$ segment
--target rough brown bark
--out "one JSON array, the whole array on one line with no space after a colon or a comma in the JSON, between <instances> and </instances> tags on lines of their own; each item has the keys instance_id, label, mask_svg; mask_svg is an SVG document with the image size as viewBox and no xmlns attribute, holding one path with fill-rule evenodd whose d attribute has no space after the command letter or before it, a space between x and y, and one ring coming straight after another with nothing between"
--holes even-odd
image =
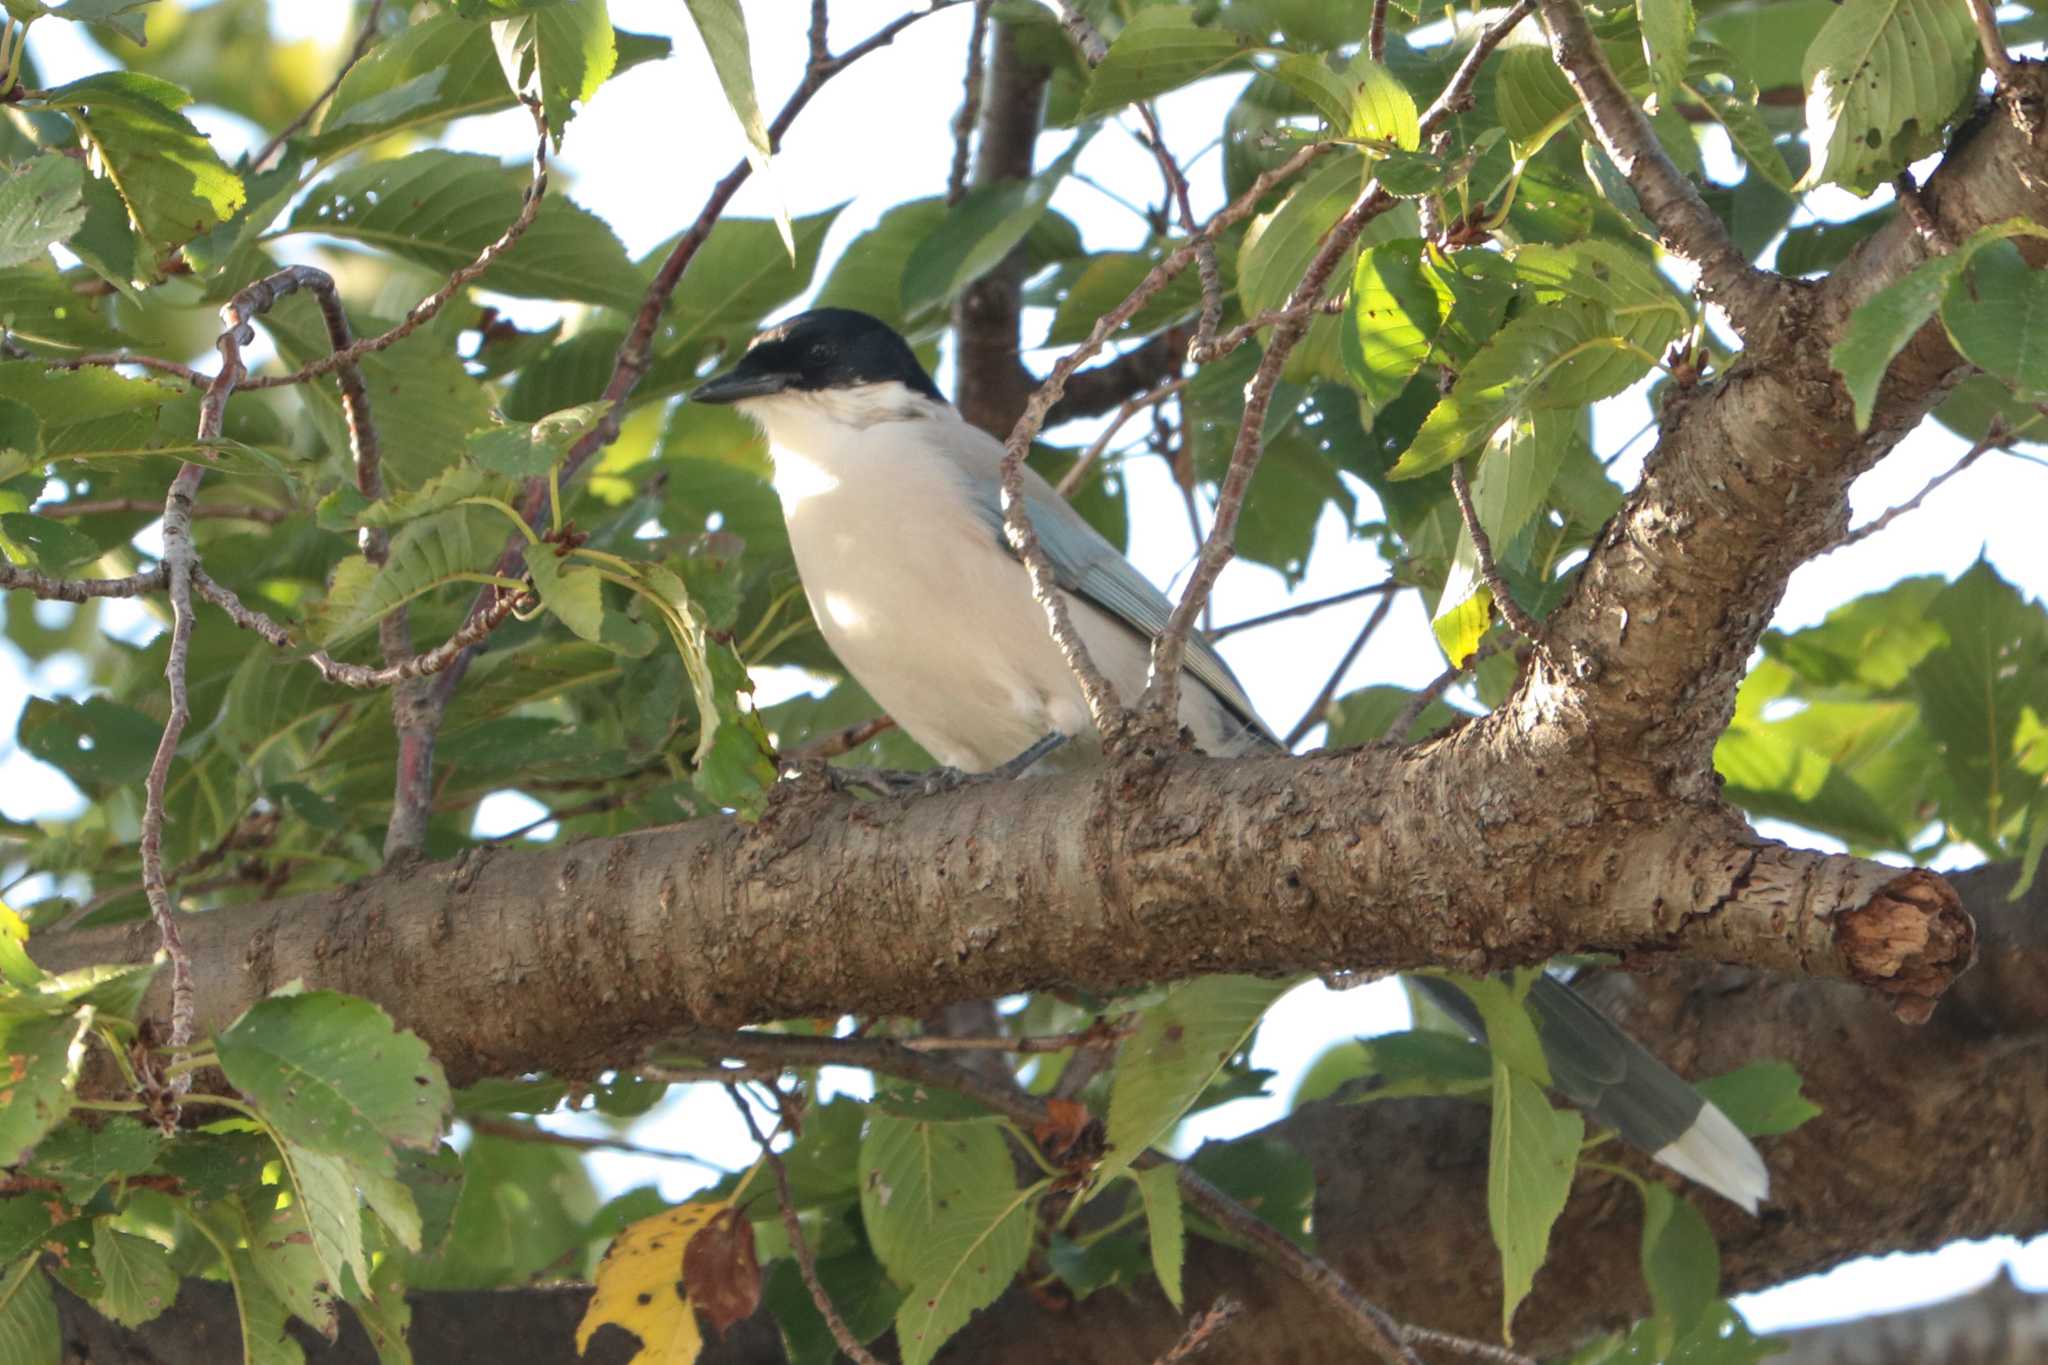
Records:
<instances>
[{"instance_id":1,"label":"rough brown bark","mask_svg":"<svg viewBox=\"0 0 2048 1365\"><path fill-rule=\"evenodd\" d=\"M1772 1203L1759 1220L1697 1193L1724 1247L1727 1292L1770 1284L1859 1255L1932 1247L1958 1237L2039 1233L2048 1221L2048 1023L2048 884L2010 904L2013 868L1996 866L1955 879L1986 932L1982 965L1953 989L1928 1027L1902 1026L1862 990L1688 964L1643 977L1611 972L1593 985L1603 1001L1687 1074L1713 1074L1767 1055L1791 1059L1824 1114L1793 1135L1762 1140L1775 1177ZM1498 1282L1484 1205L1487 1133L1485 1108L1449 1100L1310 1105L1261 1134L1293 1146L1316 1166L1318 1247L1354 1283L1398 1313L1484 1338L1496 1331ZM1553 1240L1553 1257L1516 1326L1521 1346L1541 1352L1625 1320L1645 1308L1636 1258L1640 1213L1633 1194L1614 1178L1584 1174ZM1177 1338L1184 1322L1156 1293L1100 1294L1059 1315L1015 1289L942 1357L991 1365L1107 1365L1149 1359ZM571 1361L583 1290L414 1295L416 1358L424 1365L487 1360L512 1323L533 1365ZM1334 1336L1327 1313L1280 1273L1236 1250L1198 1240L1190 1245L1187 1292L1194 1303L1226 1290L1249 1309L1230 1329L1226 1358L1249 1365L1325 1359ZM196 1365L233 1334L233 1305L224 1286L188 1283L173 1313L131 1335L102 1322L74 1300L65 1304L67 1339L94 1343L90 1361ZM758 1321L703 1357L708 1365L761 1365L780 1360L779 1345ZM339 1347L310 1355L315 1365L374 1360L348 1331Z\"/></svg>"}]
</instances>

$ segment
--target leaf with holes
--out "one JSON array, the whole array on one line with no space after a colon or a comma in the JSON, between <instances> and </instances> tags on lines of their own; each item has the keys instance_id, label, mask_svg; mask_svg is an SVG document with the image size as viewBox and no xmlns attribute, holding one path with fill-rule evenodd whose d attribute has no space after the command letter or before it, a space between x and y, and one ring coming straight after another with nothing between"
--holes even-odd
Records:
<instances>
[{"instance_id":1,"label":"leaf with holes","mask_svg":"<svg viewBox=\"0 0 2048 1365\"><path fill-rule=\"evenodd\" d=\"M69 157L48 153L32 158L0 179L0 268L46 259L49 246L62 242L84 226L87 212L83 197L86 173L79 162Z\"/></svg>"},{"instance_id":2,"label":"leaf with holes","mask_svg":"<svg viewBox=\"0 0 2048 1365\"><path fill-rule=\"evenodd\" d=\"M1031 1206L1049 1181L1024 1189L980 1189L943 1211L919 1251L912 1287L897 1314L896 1333L904 1365L926 1365L975 1312L993 1302L1022 1268L1031 1246Z\"/></svg>"},{"instance_id":3,"label":"leaf with holes","mask_svg":"<svg viewBox=\"0 0 2048 1365\"><path fill-rule=\"evenodd\" d=\"M159 256L228 220L245 200L242 180L222 162L209 141L179 110L190 102L191 95L172 83L136 72L103 72L43 93L43 106L67 112L84 140L93 148L153 253Z\"/></svg>"},{"instance_id":4,"label":"leaf with holes","mask_svg":"<svg viewBox=\"0 0 2048 1365\"><path fill-rule=\"evenodd\" d=\"M1916 160L1941 148L1943 129L1974 96L1981 55L1968 5L1947 0L1842 0L1806 50L1801 82L1807 90L1806 119L1809 142L1818 151L1798 187L1803 190L1832 182L1865 197Z\"/></svg>"}]
</instances>

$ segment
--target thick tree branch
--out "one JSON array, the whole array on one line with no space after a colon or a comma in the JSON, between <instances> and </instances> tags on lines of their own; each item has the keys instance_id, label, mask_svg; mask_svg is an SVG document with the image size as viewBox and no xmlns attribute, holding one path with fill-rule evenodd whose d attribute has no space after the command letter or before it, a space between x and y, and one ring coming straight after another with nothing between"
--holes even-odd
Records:
<instances>
[{"instance_id":1,"label":"thick tree branch","mask_svg":"<svg viewBox=\"0 0 2048 1365\"><path fill-rule=\"evenodd\" d=\"M2048 1195L2037 1175L2048 1160L2048 1090L2009 1083L2048 1062L2048 885L2017 905L2006 902L2015 869L1999 866L1962 874L1956 880L1987 932L1984 957L1926 1029L1903 1028L1865 994L1837 984L1775 980L1742 971L1687 966L1642 978L1610 972L1593 988L1689 1075L1715 1074L1767 1055L1791 1059L1824 1114L1793 1135L1763 1140L1774 1171L1774 1203L1761 1220L1701 1197L1726 1253L1725 1290L1758 1287L1863 1254L1930 1247L1957 1237L2036 1233L2048 1227ZM1318 1248L1356 1282L1372 1284L1394 1310L1487 1337L1497 1331L1498 1281L1485 1213L1486 1110L1457 1101L1315 1103L1261 1134L1307 1156L1318 1173ZM1583 1176L1553 1243L1557 1251L1518 1323L1518 1345L1538 1354L1624 1321L1647 1307L1637 1266L1640 1212L1635 1198L1610 1177ZM1186 1326L1159 1294L1099 1295L1056 1315L1015 1289L941 1358L987 1365L1122 1365L1167 1351ZM552 1289L413 1295L415 1357L424 1365L470 1360L475 1341L516 1332L535 1365L568 1365L587 1290ZM1247 1307L1227 1337L1231 1361L1253 1365L1328 1358L1328 1319L1276 1268L1232 1249L1200 1241L1190 1244L1187 1293L1197 1303L1227 1292ZM211 1365L236 1320L226 1286L187 1281L175 1310L130 1336L59 1292L68 1340L90 1344L93 1364ZM704 1365L780 1365L780 1342L760 1316L705 1352ZM313 1342L312 1365L367 1365L377 1358L349 1321L336 1348ZM593 1361L623 1361L626 1338L609 1332L593 1343Z\"/></svg>"}]
</instances>

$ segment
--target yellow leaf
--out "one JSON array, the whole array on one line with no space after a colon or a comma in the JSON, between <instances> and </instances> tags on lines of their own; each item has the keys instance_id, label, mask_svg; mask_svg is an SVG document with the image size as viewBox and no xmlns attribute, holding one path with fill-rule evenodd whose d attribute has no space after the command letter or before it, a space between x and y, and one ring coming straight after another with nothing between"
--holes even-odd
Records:
<instances>
[{"instance_id":1,"label":"yellow leaf","mask_svg":"<svg viewBox=\"0 0 2048 1365\"><path fill-rule=\"evenodd\" d=\"M724 1201L686 1203L630 1225L616 1237L596 1271L594 1293L576 1334L580 1354L598 1329L608 1323L619 1325L639 1337L642 1346L629 1365L688 1365L696 1360L702 1345L701 1329L682 1285L684 1252L691 1239L727 1206Z\"/></svg>"}]
</instances>

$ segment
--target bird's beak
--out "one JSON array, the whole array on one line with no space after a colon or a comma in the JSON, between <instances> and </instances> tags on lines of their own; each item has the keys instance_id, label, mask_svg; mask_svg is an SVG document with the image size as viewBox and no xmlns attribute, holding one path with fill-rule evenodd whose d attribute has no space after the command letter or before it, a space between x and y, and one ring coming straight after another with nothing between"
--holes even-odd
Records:
<instances>
[{"instance_id":1,"label":"bird's beak","mask_svg":"<svg viewBox=\"0 0 2048 1365\"><path fill-rule=\"evenodd\" d=\"M691 402L725 404L773 395L787 390L791 384L788 376L770 372L748 373L735 370L711 379L688 395Z\"/></svg>"}]
</instances>

